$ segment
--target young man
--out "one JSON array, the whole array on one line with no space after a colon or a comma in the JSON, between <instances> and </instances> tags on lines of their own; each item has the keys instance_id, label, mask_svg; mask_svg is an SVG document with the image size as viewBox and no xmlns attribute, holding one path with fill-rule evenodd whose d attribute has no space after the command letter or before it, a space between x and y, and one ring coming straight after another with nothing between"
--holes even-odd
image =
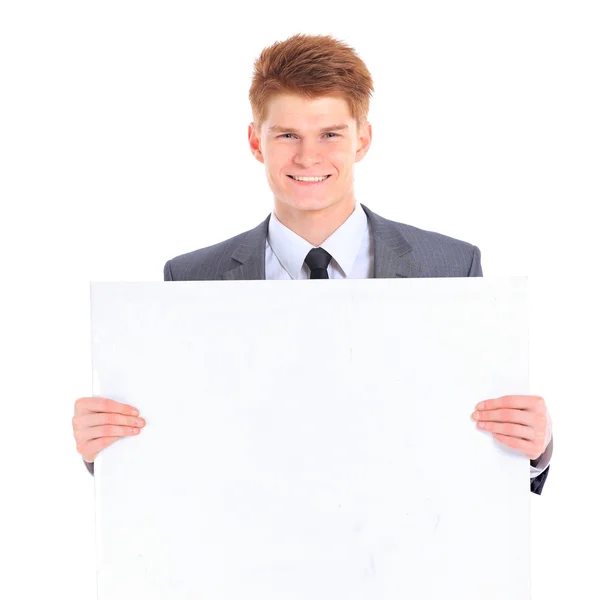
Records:
<instances>
[{"instance_id":1,"label":"young man","mask_svg":"<svg viewBox=\"0 0 595 600\"><path fill-rule=\"evenodd\" d=\"M274 211L257 227L220 243L169 259L164 266L164 280L218 280L401 277L482 277L480 248L466 242L385 219L354 199L354 164L362 160L370 146L373 132L367 117L373 81L365 65L352 49L328 36L297 35L265 49L255 63L255 71L249 95L254 118L248 129L249 146L254 157L262 163L273 195ZM530 489L539 495L547 477L553 447L551 421L543 397L524 395L509 395L480 402L472 413L479 429L492 432L497 440L524 453L531 460ZM73 424L78 449L91 473L96 453L124 435L134 435L133 408L102 397L77 399Z\"/></svg>"}]
</instances>

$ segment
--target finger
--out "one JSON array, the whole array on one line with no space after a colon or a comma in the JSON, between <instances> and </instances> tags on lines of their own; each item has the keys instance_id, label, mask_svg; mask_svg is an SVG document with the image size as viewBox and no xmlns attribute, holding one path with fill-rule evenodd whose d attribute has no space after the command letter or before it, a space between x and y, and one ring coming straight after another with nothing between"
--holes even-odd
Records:
<instances>
[{"instance_id":1,"label":"finger","mask_svg":"<svg viewBox=\"0 0 595 600\"><path fill-rule=\"evenodd\" d=\"M507 435L508 436L534 441L536 437L536 431L531 427L507 423L489 422L478 422L478 428L489 432Z\"/></svg>"},{"instance_id":2,"label":"finger","mask_svg":"<svg viewBox=\"0 0 595 600\"><path fill-rule=\"evenodd\" d=\"M530 458L534 456L536 457L540 454L535 452L535 444L526 440L501 434L495 433L493 435L495 439L507 446L521 451Z\"/></svg>"},{"instance_id":3,"label":"finger","mask_svg":"<svg viewBox=\"0 0 595 600\"><path fill-rule=\"evenodd\" d=\"M93 396L91 397L83 397L76 400L75 405L75 414L86 414L90 412L99 412L118 413L128 415L137 415L138 411L135 407L122 403L116 401L111 399L98 396Z\"/></svg>"},{"instance_id":4,"label":"finger","mask_svg":"<svg viewBox=\"0 0 595 600\"><path fill-rule=\"evenodd\" d=\"M104 437L119 437L136 435L140 432L141 428L115 425L100 425L98 426L86 428L78 432L78 436L75 436L79 441L84 442Z\"/></svg>"},{"instance_id":5,"label":"finger","mask_svg":"<svg viewBox=\"0 0 595 600\"><path fill-rule=\"evenodd\" d=\"M145 419L141 417L136 417L124 415L116 413L99 413L93 412L88 414L76 415L72 418L73 430L83 430L90 427L94 427L100 425L125 425L131 427L144 427L146 423Z\"/></svg>"},{"instance_id":6,"label":"finger","mask_svg":"<svg viewBox=\"0 0 595 600\"><path fill-rule=\"evenodd\" d=\"M535 415L529 411L518 409L505 408L507 409L485 410L476 411L472 414L475 421L494 421L506 423L515 423L525 425L535 425Z\"/></svg>"},{"instance_id":7,"label":"finger","mask_svg":"<svg viewBox=\"0 0 595 600\"><path fill-rule=\"evenodd\" d=\"M506 395L498 398L490 399L481 402L476 405L476 410L490 410L502 408L529 409L533 409L541 407L545 407L545 403L542 397L527 395Z\"/></svg>"}]
</instances>

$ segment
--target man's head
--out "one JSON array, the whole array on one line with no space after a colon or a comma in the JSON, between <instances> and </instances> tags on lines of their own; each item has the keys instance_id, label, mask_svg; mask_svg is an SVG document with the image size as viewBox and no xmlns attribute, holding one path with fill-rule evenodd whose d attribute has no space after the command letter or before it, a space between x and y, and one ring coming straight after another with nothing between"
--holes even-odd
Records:
<instances>
[{"instance_id":1,"label":"man's head","mask_svg":"<svg viewBox=\"0 0 595 600\"><path fill-rule=\"evenodd\" d=\"M353 165L364 157L371 143L372 132L367 117L373 85L372 79L364 63L351 48L329 36L308 36L300 34L266 48L255 62L255 70L249 95L254 120L249 126L249 141L251 150L257 160L264 163L268 182L274 196L276 212L295 215L300 211L316 211L334 207L332 211L348 213L354 202L353 179ZM321 183L299 183L290 176L313 176L331 176Z\"/></svg>"}]
</instances>

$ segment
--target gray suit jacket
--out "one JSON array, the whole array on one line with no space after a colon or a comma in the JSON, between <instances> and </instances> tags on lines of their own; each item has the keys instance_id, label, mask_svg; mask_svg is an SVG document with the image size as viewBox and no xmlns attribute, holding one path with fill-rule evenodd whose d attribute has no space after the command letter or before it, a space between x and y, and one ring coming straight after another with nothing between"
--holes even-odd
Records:
<instances>
[{"instance_id":1,"label":"gray suit jacket","mask_svg":"<svg viewBox=\"0 0 595 600\"><path fill-rule=\"evenodd\" d=\"M435 277L482 277L481 254L477 246L450 237L386 219L376 214L362 204L371 226L373 236L374 278ZM164 281L213 280L265 280L265 249L270 213L265 220L255 228L214 245L183 254L168 260L164 266ZM540 495L549 471L549 467L530 482L530 490ZM91 473L93 465L86 463Z\"/></svg>"}]
</instances>

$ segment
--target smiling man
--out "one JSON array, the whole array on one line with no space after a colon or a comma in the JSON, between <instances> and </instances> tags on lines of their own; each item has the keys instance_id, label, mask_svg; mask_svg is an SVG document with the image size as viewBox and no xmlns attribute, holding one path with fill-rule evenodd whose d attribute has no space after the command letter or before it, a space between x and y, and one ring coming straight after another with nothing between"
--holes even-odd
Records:
<instances>
[{"instance_id":1,"label":"smiling man","mask_svg":"<svg viewBox=\"0 0 595 600\"><path fill-rule=\"evenodd\" d=\"M279 94L269 100L266 119L260 124L251 123L248 131L250 147L255 158L264 164L268 183L273 193L275 218L307 244L318 247L342 225L354 211L354 164L362 159L370 147L372 135L371 125L366 123L359 130L345 98L327 96L310 99L299 95ZM345 272L351 265L337 263L335 264Z\"/></svg>"},{"instance_id":2,"label":"smiling man","mask_svg":"<svg viewBox=\"0 0 595 600\"><path fill-rule=\"evenodd\" d=\"M351 48L329 36L297 35L264 49L257 61L249 94L254 120L248 127L249 147L254 157L263 164L273 199L273 210L260 225L222 242L172 258L164 266L165 281L198 280L310 279L436 277L482 277L480 248L460 240L383 218L356 200L354 190L354 165L365 157L372 140L372 129L367 117L373 81L364 63ZM543 397L512 394L493 399L478 399L478 406L469 408L480 430L491 432L498 441L525 454L531 460L530 491L540 494L548 474L553 447L551 421ZM96 453L124 435L135 435L145 422L136 423L133 408L107 399L81 398L76 401L73 423L77 446L91 474Z\"/></svg>"}]
</instances>

